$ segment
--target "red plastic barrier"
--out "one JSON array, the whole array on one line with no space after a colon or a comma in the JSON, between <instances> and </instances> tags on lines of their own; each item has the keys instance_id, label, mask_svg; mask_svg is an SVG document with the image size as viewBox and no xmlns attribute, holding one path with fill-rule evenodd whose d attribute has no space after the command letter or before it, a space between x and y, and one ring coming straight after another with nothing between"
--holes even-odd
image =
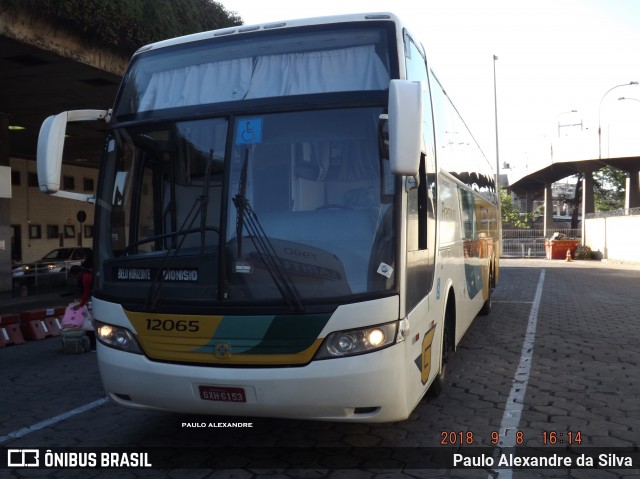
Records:
<instances>
[{"instance_id":1,"label":"red plastic barrier","mask_svg":"<svg viewBox=\"0 0 640 479\"><path fill-rule=\"evenodd\" d=\"M21 331L20 316L17 314L6 314L0 316L0 347L15 344L17 345L26 343Z\"/></svg>"},{"instance_id":2,"label":"red plastic barrier","mask_svg":"<svg viewBox=\"0 0 640 479\"><path fill-rule=\"evenodd\" d=\"M26 339L37 340L41 340L53 335L46 322L45 319L47 317L46 310L33 310L29 311L21 312L21 327L23 335Z\"/></svg>"},{"instance_id":3,"label":"red plastic barrier","mask_svg":"<svg viewBox=\"0 0 640 479\"><path fill-rule=\"evenodd\" d=\"M66 308L63 305L58 307L50 308L45 311L46 316L44 320L50 332L50 336L60 336L62 329L61 321L63 317Z\"/></svg>"}]
</instances>

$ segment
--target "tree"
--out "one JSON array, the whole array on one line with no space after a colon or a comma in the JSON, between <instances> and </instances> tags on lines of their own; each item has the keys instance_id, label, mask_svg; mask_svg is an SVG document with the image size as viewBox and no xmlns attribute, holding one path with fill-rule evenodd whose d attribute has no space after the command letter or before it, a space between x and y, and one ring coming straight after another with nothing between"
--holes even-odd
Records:
<instances>
[{"instance_id":1,"label":"tree","mask_svg":"<svg viewBox=\"0 0 640 479\"><path fill-rule=\"evenodd\" d=\"M596 211L609 211L624 208L625 198L626 176L625 172L610 166L606 166L594 173L594 202Z\"/></svg>"},{"instance_id":2,"label":"tree","mask_svg":"<svg viewBox=\"0 0 640 479\"><path fill-rule=\"evenodd\" d=\"M533 220L533 214L528 212L521 212L514 204L511 196L506 189L500 188L501 210L502 223L507 223L518 228L529 228Z\"/></svg>"},{"instance_id":3,"label":"tree","mask_svg":"<svg viewBox=\"0 0 640 479\"><path fill-rule=\"evenodd\" d=\"M606 166L593 173L594 185L594 203L595 211L607 211L624 208L625 185L626 173L610 166ZM570 202L573 208L572 215L571 228L575 229L578 228L578 221L579 209L582 199L582 180L585 174L579 173L576 177L576 182L574 198Z\"/></svg>"},{"instance_id":4,"label":"tree","mask_svg":"<svg viewBox=\"0 0 640 479\"><path fill-rule=\"evenodd\" d=\"M572 210L571 229L578 229L579 204L581 204L582 190L582 185L583 173L579 173L576 177L576 183L574 193L574 197L572 203Z\"/></svg>"},{"instance_id":5,"label":"tree","mask_svg":"<svg viewBox=\"0 0 640 479\"><path fill-rule=\"evenodd\" d=\"M211 0L0 0L0 14L7 14L5 10L15 9L36 17L53 21L62 29L79 36L86 42L116 51L128 57L143 45L172 37L221 28L242 25L242 20L237 14L227 11L222 4Z\"/></svg>"}]
</instances>

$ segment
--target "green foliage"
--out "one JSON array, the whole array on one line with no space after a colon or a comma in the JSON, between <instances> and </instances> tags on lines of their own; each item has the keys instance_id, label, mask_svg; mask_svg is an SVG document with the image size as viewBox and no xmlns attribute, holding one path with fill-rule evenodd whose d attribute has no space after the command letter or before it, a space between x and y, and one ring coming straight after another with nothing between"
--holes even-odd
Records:
<instances>
[{"instance_id":1,"label":"green foliage","mask_svg":"<svg viewBox=\"0 0 640 479\"><path fill-rule=\"evenodd\" d=\"M81 36L85 41L117 51L128 57L143 45L167 38L242 24L241 18L234 13L229 12L219 3L209 0L3 0L3 7L20 10L33 16L55 22L71 33Z\"/></svg>"},{"instance_id":2,"label":"green foliage","mask_svg":"<svg viewBox=\"0 0 640 479\"><path fill-rule=\"evenodd\" d=\"M528 228L532 224L533 218L533 214L519 211L514 204L511 195L504 189L500 189L501 211L502 222L507 223L518 228Z\"/></svg>"},{"instance_id":3,"label":"green foliage","mask_svg":"<svg viewBox=\"0 0 640 479\"><path fill-rule=\"evenodd\" d=\"M594 202L596 211L609 211L624 208L625 199L626 173L610 166L606 166L593 174L594 178Z\"/></svg>"}]
</instances>

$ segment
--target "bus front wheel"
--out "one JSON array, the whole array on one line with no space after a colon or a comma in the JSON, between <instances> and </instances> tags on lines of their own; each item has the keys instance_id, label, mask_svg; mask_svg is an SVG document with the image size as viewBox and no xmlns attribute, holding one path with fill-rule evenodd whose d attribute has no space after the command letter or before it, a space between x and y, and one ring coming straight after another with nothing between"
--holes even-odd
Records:
<instances>
[{"instance_id":1,"label":"bus front wheel","mask_svg":"<svg viewBox=\"0 0 640 479\"><path fill-rule=\"evenodd\" d=\"M444 383L446 376L447 368L447 364L453 355L454 351L454 320L451 303L449 306L445 315L444 328L442 342L441 363L440 370L429 389L428 396L433 398L439 396L444 388Z\"/></svg>"}]
</instances>

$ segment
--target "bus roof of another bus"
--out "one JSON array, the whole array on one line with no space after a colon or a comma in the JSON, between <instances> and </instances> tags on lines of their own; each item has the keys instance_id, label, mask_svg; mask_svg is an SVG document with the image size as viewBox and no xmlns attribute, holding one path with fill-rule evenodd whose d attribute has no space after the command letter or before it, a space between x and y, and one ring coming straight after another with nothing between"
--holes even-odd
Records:
<instances>
[{"instance_id":1,"label":"bus roof of another bus","mask_svg":"<svg viewBox=\"0 0 640 479\"><path fill-rule=\"evenodd\" d=\"M244 25L197 33L165 40L146 45L137 50L134 55L147 51L181 44L224 36L286 28L292 28L305 26L366 21L391 20L398 23L402 23L395 14L388 12L370 12L372 13L349 14L298 19L270 22L262 24Z\"/></svg>"}]
</instances>

